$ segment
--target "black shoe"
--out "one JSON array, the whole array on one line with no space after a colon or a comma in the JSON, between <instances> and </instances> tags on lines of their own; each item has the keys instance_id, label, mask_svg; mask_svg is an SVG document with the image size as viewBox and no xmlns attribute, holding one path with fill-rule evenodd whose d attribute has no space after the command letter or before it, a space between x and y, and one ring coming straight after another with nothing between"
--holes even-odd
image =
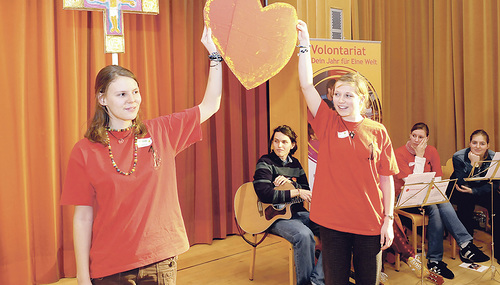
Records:
<instances>
[{"instance_id":1,"label":"black shoe","mask_svg":"<svg viewBox=\"0 0 500 285\"><path fill-rule=\"evenodd\" d=\"M427 264L428 269L445 278L449 279L453 279L454 277L454 275L452 271L447 268L447 264L446 263L441 261L436 262L432 262L430 260Z\"/></svg>"},{"instance_id":2,"label":"black shoe","mask_svg":"<svg viewBox=\"0 0 500 285\"><path fill-rule=\"evenodd\" d=\"M470 263L484 262L490 260L490 258L486 255L476 246L471 242L469 242L469 244L464 248L460 250L460 258L463 262Z\"/></svg>"}]
</instances>

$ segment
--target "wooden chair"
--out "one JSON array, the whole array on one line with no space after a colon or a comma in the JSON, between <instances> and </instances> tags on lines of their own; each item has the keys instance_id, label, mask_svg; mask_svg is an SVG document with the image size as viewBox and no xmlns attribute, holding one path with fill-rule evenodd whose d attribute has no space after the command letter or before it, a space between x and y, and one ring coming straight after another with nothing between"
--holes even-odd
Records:
<instances>
[{"instance_id":1,"label":"wooden chair","mask_svg":"<svg viewBox=\"0 0 500 285\"><path fill-rule=\"evenodd\" d=\"M418 247L418 240L417 227L428 226L428 216L425 216L425 220L421 214L407 212L401 209L398 209L394 211L397 214L409 218L411 222L412 228L411 243L413 248L416 254ZM452 159L450 158L447 162L445 166L441 166L443 174L443 179L449 179L449 178L453 172L453 168ZM457 248L457 244L451 235L449 235L450 241L452 248L451 258L454 259L456 258ZM400 268L400 254L397 253L395 256L395 268L398 272Z\"/></svg>"},{"instance_id":2,"label":"wooden chair","mask_svg":"<svg viewBox=\"0 0 500 285\"><path fill-rule=\"evenodd\" d=\"M449 179L454 171L453 166L452 158L449 158L444 166L442 166L443 177L441 178L445 179Z\"/></svg>"},{"instance_id":3,"label":"wooden chair","mask_svg":"<svg viewBox=\"0 0 500 285\"><path fill-rule=\"evenodd\" d=\"M445 179L449 179L453 173L453 171L454 171L452 158L449 158L444 166L442 166L443 177L441 178ZM455 259L456 258L457 248L457 244L453 237L452 237L450 233L448 236L450 240L450 242L452 246L452 256L451 254L452 259Z\"/></svg>"},{"instance_id":4,"label":"wooden chair","mask_svg":"<svg viewBox=\"0 0 500 285\"><path fill-rule=\"evenodd\" d=\"M240 234L245 241L252 247L251 252L249 275L249 280L253 281L254 277L256 254L257 247L266 237L269 233L265 232L266 228L272 224L277 219L281 216L275 216L270 219L265 218L264 213L263 215L264 207L260 203L253 187L253 182L247 182L240 186L235 194L234 201L235 218L239 228L241 229ZM273 235L284 240L288 244L289 260L289 276L290 284L292 285L296 283L295 272L295 267L293 251L293 245L281 236ZM253 235L250 240L246 238L244 232ZM262 235L259 241L258 239L258 235ZM285 215L282 216L286 218Z\"/></svg>"},{"instance_id":5,"label":"wooden chair","mask_svg":"<svg viewBox=\"0 0 500 285\"><path fill-rule=\"evenodd\" d=\"M295 285L296 283L295 268L294 258L293 245L287 241L287 240L280 236L274 235L274 236L284 240L288 245L289 265L289 284L291 285ZM256 254L257 245L256 246L252 246L250 263L249 276L249 280L253 281L254 277ZM257 238L257 234L252 234L254 244L257 244Z\"/></svg>"},{"instance_id":6,"label":"wooden chair","mask_svg":"<svg viewBox=\"0 0 500 285\"><path fill-rule=\"evenodd\" d=\"M425 219L424 219L421 214L407 212L401 209L396 209L395 212L396 214L409 218L411 222L412 227L411 232L412 230L412 234L410 240L412 246L415 253L417 253L418 245L418 238L417 229L418 227L427 226L429 218L426 214ZM400 270L400 254L396 252L395 257L395 270L398 271Z\"/></svg>"}]
</instances>

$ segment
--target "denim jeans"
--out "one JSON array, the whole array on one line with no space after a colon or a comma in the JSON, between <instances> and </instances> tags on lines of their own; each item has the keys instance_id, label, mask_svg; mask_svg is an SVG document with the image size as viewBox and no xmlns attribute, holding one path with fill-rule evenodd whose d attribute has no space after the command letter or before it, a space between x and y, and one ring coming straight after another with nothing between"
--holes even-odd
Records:
<instances>
[{"instance_id":1,"label":"denim jeans","mask_svg":"<svg viewBox=\"0 0 500 285\"><path fill-rule=\"evenodd\" d=\"M430 261L441 261L443 256L443 244L444 226L454 238L459 246L468 241L472 241L473 239L459 219L451 203L447 202L447 203L426 206L426 212L429 216L429 221L427 235L429 241L427 257Z\"/></svg>"},{"instance_id":2,"label":"denim jeans","mask_svg":"<svg viewBox=\"0 0 500 285\"><path fill-rule=\"evenodd\" d=\"M142 267L119 273L101 278L92 279L92 284L95 285L164 285L176 285L177 265L177 257L172 257L165 260Z\"/></svg>"},{"instance_id":3,"label":"denim jeans","mask_svg":"<svg viewBox=\"0 0 500 285\"><path fill-rule=\"evenodd\" d=\"M270 233L283 237L293 245L297 284L299 285L306 284L313 282L314 284L323 285L324 281L322 263L322 256L321 254L315 267L315 246L314 233L320 233L317 225L310 221L309 216L309 212L305 211L301 211L293 214L291 219L287 220L281 219L273 223L269 230Z\"/></svg>"}]
</instances>

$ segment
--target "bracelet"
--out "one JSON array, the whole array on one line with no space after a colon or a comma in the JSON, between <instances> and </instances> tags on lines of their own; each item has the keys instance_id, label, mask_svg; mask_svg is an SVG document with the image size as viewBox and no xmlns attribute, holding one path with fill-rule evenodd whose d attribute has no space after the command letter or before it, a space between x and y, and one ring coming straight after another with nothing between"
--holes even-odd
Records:
<instances>
[{"instance_id":1,"label":"bracelet","mask_svg":"<svg viewBox=\"0 0 500 285\"><path fill-rule=\"evenodd\" d=\"M305 48L302 48L298 51L300 52L296 55L299 56L301 56L299 55L307 52L309 52L309 49Z\"/></svg>"},{"instance_id":2,"label":"bracelet","mask_svg":"<svg viewBox=\"0 0 500 285\"><path fill-rule=\"evenodd\" d=\"M385 215L386 218L387 216L390 220L394 220L394 215Z\"/></svg>"},{"instance_id":3,"label":"bracelet","mask_svg":"<svg viewBox=\"0 0 500 285\"><path fill-rule=\"evenodd\" d=\"M211 61L213 61L222 62L223 60L222 56L217 52L214 52L208 55L208 56Z\"/></svg>"},{"instance_id":4,"label":"bracelet","mask_svg":"<svg viewBox=\"0 0 500 285\"><path fill-rule=\"evenodd\" d=\"M297 56L301 56L299 55L307 52L309 52L309 48L311 45L306 46L300 45L295 46L299 48L299 54L298 52Z\"/></svg>"},{"instance_id":5,"label":"bracelet","mask_svg":"<svg viewBox=\"0 0 500 285\"><path fill-rule=\"evenodd\" d=\"M298 196L300 199L300 189L296 189L298 190Z\"/></svg>"}]
</instances>

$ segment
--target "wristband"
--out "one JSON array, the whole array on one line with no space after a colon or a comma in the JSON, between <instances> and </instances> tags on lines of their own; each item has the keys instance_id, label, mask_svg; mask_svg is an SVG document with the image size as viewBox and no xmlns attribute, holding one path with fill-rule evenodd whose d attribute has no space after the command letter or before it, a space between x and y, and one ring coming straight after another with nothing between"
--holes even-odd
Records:
<instances>
[{"instance_id":1,"label":"wristband","mask_svg":"<svg viewBox=\"0 0 500 285\"><path fill-rule=\"evenodd\" d=\"M222 56L217 52L214 52L208 55L208 56L211 61L213 61L222 62L223 60Z\"/></svg>"},{"instance_id":2,"label":"wristband","mask_svg":"<svg viewBox=\"0 0 500 285\"><path fill-rule=\"evenodd\" d=\"M299 56L304 53L309 52L309 49L304 47L305 48L300 48L299 53L296 55Z\"/></svg>"}]
</instances>

